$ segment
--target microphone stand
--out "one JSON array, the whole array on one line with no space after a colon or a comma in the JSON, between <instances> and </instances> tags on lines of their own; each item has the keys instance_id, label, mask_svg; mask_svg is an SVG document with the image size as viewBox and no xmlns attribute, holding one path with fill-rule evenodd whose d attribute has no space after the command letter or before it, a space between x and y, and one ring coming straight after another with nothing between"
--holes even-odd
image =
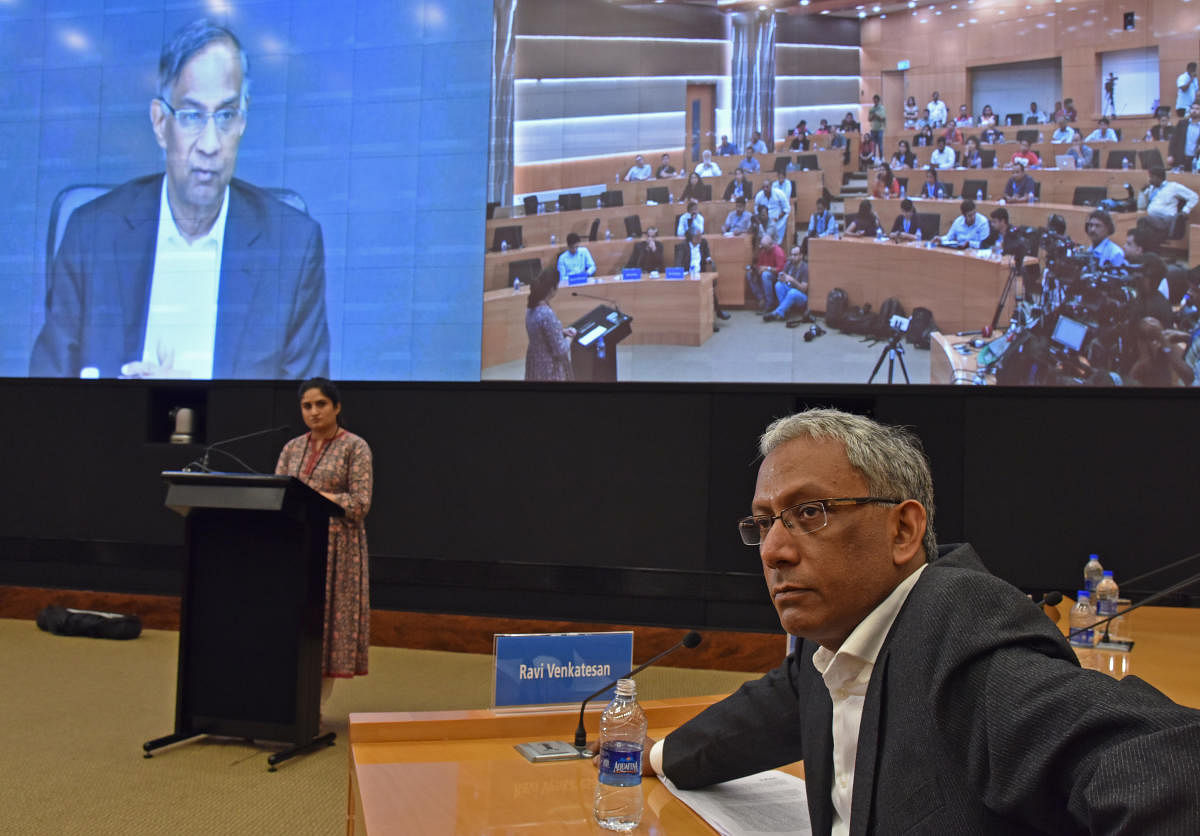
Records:
<instances>
[{"instance_id":1,"label":"microphone stand","mask_svg":"<svg viewBox=\"0 0 1200 836\"><path fill-rule=\"evenodd\" d=\"M257 431L218 441L206 447L200 460L190 464L184 469L189 469L195 464L202 472L212 472L209 467L209 458L211 452L231 443L276 433L289 429L289 425L282 425L268 429ZM257 472L235 456L221 449L221 452L229 456L252 472Z\"/></svg>"}]
</instances>

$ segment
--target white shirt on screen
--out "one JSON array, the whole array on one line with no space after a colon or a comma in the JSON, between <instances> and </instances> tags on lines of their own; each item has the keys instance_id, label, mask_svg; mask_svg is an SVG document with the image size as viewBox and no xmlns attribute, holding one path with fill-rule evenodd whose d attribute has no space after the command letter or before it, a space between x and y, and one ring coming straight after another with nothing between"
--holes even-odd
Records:
<instances>
[{"instance_id":1,"label":"white shirt on screen","mask_svg":"<svg viewBox=\"0 0 1200 836\"><path fill-rule=\"evenodd\" d=\"M866 692L875 663L884 642L902 607L925 567L922 566L898 585L851 633L835 653L821 647L813 654L812 661L830 693L832 702L833 772L831 799L834 812L832 828L832 836L849 836L856 753ZM659 740L652 747L649 755L651 767L661 776L664 740Z\"/></svg>"},{"instance_id":2,"label":"white shirt on screen","mask_svg":"<svg viewBox=\"0 0 1200 836\"><path fill-rule=\"evenodd\" d=\"M229 195L227 187L220 211L210 231L190 244L177 227L169 206L165 176L161 195L157 239L142 357L144 362L170 367L175 372L169 376L211 380L213 368L221 264Z\"/></svg>"}]
</instances>

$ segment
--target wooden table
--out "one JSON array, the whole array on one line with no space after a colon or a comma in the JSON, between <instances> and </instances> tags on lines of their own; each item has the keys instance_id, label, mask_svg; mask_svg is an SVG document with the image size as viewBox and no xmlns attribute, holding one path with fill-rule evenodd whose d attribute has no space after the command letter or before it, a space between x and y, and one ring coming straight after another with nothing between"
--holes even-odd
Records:
<instances>
[{"instance_id":1,"label":"wooden table","mask_svg":"<svg viewBox=\"0 0 1200 836\"><path fill-rule=\"evenodd\" d=\"M931 334L930 384L955 385L975 385L975 374L979 349L972 348L966 355L955 347L980 337L976 335L965 337L958 337L953 334L938 331ZM996 381L994 375L987 374L984 378L984 385L994 385Z\"/></svg>"},{"instance_id":2,"label":"wooden table","mask_svg":"<svg viewBox=\"0 0 1200 836\"><path fill-rule=\"evenodd\" d=\"M809 269L810 297L817 308L822 310L828 292L835 287L846 289L852 307L869 302L876 311L888 297L897 296L908 315L917 306L929 307L943 332L979 328L991 320L1009 274L1011 259L987 260L976 257L975 250L928 249L920 246L851 238L833 239L825 238L809 240ZM1011 312L1011 297L1003 315L1006 319Z\"/></svg>"},{"instance_id":3,"label":"wooden table","mask_svg":"<svg viewBox=\"0 0 1200 836\"><path fill-rule=\"evenodd\" d=\"M561 286L550 305L565 326L604 302L598 299L571 295L576 292L615 300L622 311L634 317L632 334L624 341L630 344L661 344L699 346L712 335L714 322L712 288L717 274L704 272L698 279L668 280L664 278L646 278L636 281L624 281L618 276L599 277L585 285ZM530 288L526 286L515 292L510 288L486 292L484 296L481 369L524 358L529 343L524 322Z\"/></svg>"},{"instance_id":4,"label":"wooden table","mask_svg":"<svg viewBox=\"0 0 1200 836\"><path fill-rule=\"evenodd\" d=\"M347 834L422 834L555 833L600 834L591 814L597 772L587 759L531 764L512 748L516 743L551 739L571 741L577 720L578 710L500 715L488 710L439 712L350 714L349 788ZM708 825L653 778L644 779L644 814L638 833L712 834ZM652 737L660 738L720 698L713 696L643 702ZM586 713L590 739L595 739L601 707ZM802 776L802 767L795 765L785 770Z\"/></svg>"}]
</instances>

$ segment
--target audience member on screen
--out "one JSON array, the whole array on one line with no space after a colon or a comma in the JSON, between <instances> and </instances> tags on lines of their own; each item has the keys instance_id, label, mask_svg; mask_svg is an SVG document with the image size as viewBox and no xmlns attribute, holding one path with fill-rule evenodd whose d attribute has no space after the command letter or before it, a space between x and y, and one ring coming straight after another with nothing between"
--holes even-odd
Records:
<instances>
[{"instance_id":1,"label":"audience member on screen","mask_svg":"<svg viewBox=\"0 0 1200 836\"><path fill-rule=\"evenodd\" d=\"M636 155L634 164L628 171L624 178L626 182L640 181L644 181L652 179L653 175L652 167L645 161L642 154Z\"/></svg>"},{"instance_id":2,"label":"audience member on screen","mask_svg":"<svg viewBox=\"0 0 1200 836\"><path fill-rule=\"evenodd\" d=\"M772 237L778 242L786 241L787 226L791 211L791 184L786 178L786 172L777 172L776 179L771 185L770 193L767 200L768 214L772 224Z\"/></svg>"},{"instance_id":3,"label":"audience member on screen","mask_svg":"<svg viewBox=\"0 0 1200 836\"><path fill-rule=\"evenodd\" d=\"M917 119L921 116L921 111L916 102L915 97L909 95L904 104L903 117L904 115L903 127L907 130L912 130L916 128Z\"/></svg>"},{"instance_id":4,"label":"audience member on screen","mask_svg":"<svg viewBox=\"0 0 1200 836\"><path fill-rule=\"evenodd\" d=\"M856 213L848 218L846 232L847 236L864 237L876 236L883 227L869 200L861 200Z\"/></svg>"},{"instance_id":5,"label":"audience member on screen","mask_svg":"<svg viewBox=\"0 0 1200 836\"><path fill-rule=\"evenodd\" d=\"M1139 322L1136 330L1138 341L1138 359L1131 368L1129 376L1134 383L1146 386L1168 387L1189 386L1194 382L1195 374L1185 360L1183 347L1166 333L1162 324L1153 317L1144 317Z\"/></svg>"},{"instance_id":6,"label":"audience member on screen","mask_svg":"<svg viewBox=\"0 0 1200 836\"><path fill-rule=\"evenodd\" d=\"M907 140L901 139L898 143L897 151L893 154L890 161L890 165L893 170L899 169L914 168L916 165L917 159L911 150L911 145Z\"/></svg>"},{"instance_id":7,"label":"audience member on screen","mask_svg":"<svg viewBox=\"0 0 1200 836\"><path fill-rule=\"evenodd\" d=\"M1116 142L1120 140L1114 129L1111 128L1108 118L1102 116L1098 121L1097 128L1090 133L1086 138L1086 142Z\"/></svg>"},{"instance_id":8,"label":"audience member on screen","mask_svg":"<svg viewBox=\"0 0 1200 836\"><path fill-rule=\"evenodd\" d=\"M759 154L764 154L768 153L768 147L766 141L764 140L760 131L754 131L750 143L747 145Z\"/></svg>"},{"instance_id":9,"label":"audience member on screen","mask_svg":"<svg viewBox=\"0 0 1200 836\"><path fill-rule=\"evenodd\" d=\"M800 639L795 651L775 668L658 740L646 739L645 772L668 778L680 789L700 788L803 760L811 831L816 834L869 832L983 834L1054 832L1200 833L1200 806L1194 802L1200 778L1200 712L1177 705L1136 676L1121 680L1083 668L1060 631L1023 592L990 574L970 544L937 545L930 468L920 442L911 431L833 409L814 409L777 420L763 432L751 515L738 522L740 539L758 550L768 591L784 631Z\"/></svg>"},{"instance_id":10,"label":"audience member on screen","mask_svg":"<svg viewBox=\"0 0 1200 836\"><path fill-rule=\"evenodd\" d=\"M962 156L961 164L964 168L973 169L979 169L983 168L983 157L979 148L979 139L975 136L971 136L967 138Z\"/></svg>"},{"instance_id":11,"label":"audience member on screen","mask_svg":"<svg viewBox=\"0 0 1200 836\"><path fill-rule=\"evenodd\" d=\"M1029 111L1025 115L1023 120L1025 124L1045 124L1047 121L1047 116L1045 112L1040 110L1036 101L1030 101Z\"/></svg>"},{"instance_id":12,"label":"audience member on screen","mask_svg":"<svg viewBox=\"0 0 1200 836\"><path fill-rule=\"evenodd\" d=\"M921 188L918 193L917 197L927 199L940 199L945 197L945 188L939 181L937 169L931 166L925 169L925 180Z\"/></svg>"},{"instance_id":13,"label":"audience member on screen","mask_svg":"<svg viewBox=\"0 0 1200 836\"><path fill-rule=\"evenodd\" d=\"M678 176L679 172L674 167L671 163L669 154L664 153L661 157L659 168L655 172L656 179L666 179Z\"/></svg>"},{"instance_id":14,"label":"audience member on screen","mask_svg":"<svg viewBox=\"0 0 1200 836\"><path fill-rule=\"evenodd\" d=\"M996 115L993 110L991 104L984 106L978 121L978 127L982 128L993 127L997 125L998 120Z\"/></svg>"},{"instance_id":15,"label":"audience member on screen","mask_svg":"<svg viewBox=\"0 0 1200 836\"><path fill-rule=\"evenodd\" d=\"M914 135L913 145L917 147L931 147L934 143L934 138L932 128L927 125L919 129L918 133Z\"/></svg>"},{"instance_id":16,"label":"audience member on screen","mask_svg":"<svg viewBox=\"0 0 1200 836\"><path fill-rule=\"evenodd\" d=\"M744 158L738 165L738 170L748 173L755 173L761 170L761 166L755 155L754 148L748 148L745 153Z\"/></svg>"},{"instance_id":17,"label":"audience member on screen","mask_svg":"<svg viewBox=\"0 0 1200 836\"><path fill-rule=\"evenodd\" d=\"M877 148L874 138L871 133L867 132L862 134L859 150L859 171L868 171L875 163L876 158L883 152Z\"/></svg>"},{"instance_id":18,"label":"audience member on screen","mask_svg":"<svg viewBox=\"0 0 1200 836\"><path fill-rule=\"evenodd\" d=\"M983 129L980 135L981 142L984 144L1000 144L1006 141L1004 133L994 126Z\"/></svg>"},{"instance_id":19,"label":"audience member on screen","mask_svg":"<svg viewBox=\"0 0 1200 836\"><path fill-rule=\"evenodd\" d=\"M796 315L804 315L807 309L808 295L808 267L805 261L800 246L792 247L790 256L778 275L774 287L774 296L778 303L777 307L763 315L763 322L792 320Z\"/></svg>"},{"instance_id":20,"label":"audience member on screen","mask_svg":"<svg viewBox=\"0 0 1200 836\"><path fill-rule=\"evenodd\" d=\"M745 196L739 196L735 202L735 209L728 214L723 226L723 233L730 235L743 235L750 231L752 219L751 213L746 209L747 201Z\"/></svg>"},{"instance_id":21,"label":"audience member on screen","mask_svg":"<svg viewBox=\"0 0 1200 836\"><path fill-rule=\"evenodd\" d=\"M712 260L708 244L701 231L691 228L684 237L684 241L677 245L676 252L676 266L681 267L690 272L696 274L712 269Z\"/></svg>"},{"instance_id":22,"label":"audience member on screen","mask_svg":"<svg viewBox=\"0 0 1200 836\"><path fill-rule=\"evenodd\" d=\"M886 127L886 108L882 105L880 95L873 95L873 105L868 111L868 119L872 136L877 149L882 149L884 140L884 135Z\"/></svg>"},{"instance_id":23,"label":"audience member on screen","mask_svg":"<svg viewBox=\"0 0 1200 836\"><path fill-rule=\"evenodd\" d=\"M1051 142L1055 144L1067 144L1073 141L1078 132L1074 128L1070 126L1065 117L1065 115L1057 120L1056 130L1051 134Z\"/></svg>"},{"instance_id":24,"label":"audience member on screen","mask_svg":"<svg viewBox=\"0 0 1200 836\"><path fill-rule=\"evenodd\" d=\"M1149 232L1156 246L1166 239L1172 231L1180 218L1186 218L1196 206L1200 198L1195 191L1177 182L1167 181L1164 167L1154 166L1148 170L1149 184L1138 194L1137 203L1138 210L1146 214L1138 220L1138 227L1145 229Z\"/></svg>"},{"instance_id":25,"label":"audience member on screen","mask_svg":"<svg viewBox=\"0 0 1200 836\"><path fill-rule=\"evenodd\" d=\"M1168 114L1163 114L1158 117L1157 122L1148 129L1144 137L1145 141L1169 141L1173 134L1173 127L1170 123L1170 118Z\"/></svg>"},{"instance_id":26,"label":"audience member on screen","mask_svg":"<svg viewBox=\"0 0 1200 836\"><path fill-rule=\"evenodd\" d=\"M1194 169L1194 162L1200 150L1200 102L1192 104L1188 109L1187 116L1176 125L1169 141L1167 159L1167 165L1190 171Z\"/></svg>"},{"instance_id":27,"label":"audience member on screen","mask_svg":"<svg viewBox=\"0 0 1200 836\"><path fill-rule=\"evenodd\" d=\"M958 114L953 123L958 127L964 129L974 127L975 121L970 113L966 104L962 104L959 108Z\"/></svg>"},{"instance_id":28,"label":"audience member on screen","mask_svg":"<svg viewBox=\"0 0 1200 836\"><path fill-rule=\"evenodd\" d=\"M1176 79L1176 86L1177 90L1175 107L1177 117L1183 117L1192 104L1196 102L1197 94L1200 90L1200 82L1197 78L1197 62L1188 62L1184 72Z\"/></svg>"},{"instance_id":29,"label":"audience member on screen","mask_svg":"<svg viewBox=\"0 0 1200 836\"><path fill-rule=\"evenodd\" d=\"M685 204L690 200L701 200L706 199L708 195L708 191L704 186L703 178L698 173L694 172L689 175L685 186L680 195L679 202Z\"/></svg>"},{"instance_id":30,"label":"audience member on screen","mask_svg":"<svg viewBox=\"0 0 1200 836\"><path fill-rule=\"evenodd\" d=\"M566 283L572 278L589 278L595 274L597 269L596 264L588 248L580 246L581 237L578 233L570 232L566 239L567 249L560 254L557 261L557 270L560 282Z\"/></svg>"},{"instance_id":31,"label":"audience member on screen","mask_svg":"<svg viewBox=\"0 0 1200 836\"><path fill-rule=\"evenodd\" d=\"M749 199L753 196L753 185L745 176L743 169L738 168L724 190L723 199L727 201L736 201L739 197Z\"/></svg>"},{"instance_id":32,"label":"audience member on screen","mask_svg":"<svg viewBox=\"0 0 1200 836\"><path fill-rule=\"evenodd\" d=\"M961 129L953 122L949 122L942 131L939 138L944 139L948 144L952 145L962 144L965 136Z\"/></svg>"},{"instance_id":33,"label":"audience member on screen","mask_svg":"<svg viewBox=\"0 0 1200 836\"><path fill-rule=\"evenodd\" d=\"M765 314L777 304L774 296L774 285L776 277L786 263L784 252L778 245L775 238L769 232L760 239L753 264L746 268L746 282L758 304L757 314Z\"/></svg>"},{"instance_id":34,"label":"audience member on screen","mask_svg":"<svg viewBox=\"0 0 1200 836\"><path fill-rule=\"evenodd\" d=\"M1085 224L1085 232L1091 244L1089 255L1102 267L1120 267L1126 264L1125 254L1121 247L1111 240L1110 236L1115 233L1115 225L1109 213L1103 210L1095 210L1089 215Z\"/></svg>"},{"instance_id":35,"label":"audience member on screen","mask_svg":"<svg viewBox=\"0 0 1200 836\"><path fill-rule=\"evenodd\" d=\"M717 150L717 154L721 156L730 156L737 155L739 152L738 147L730 141L727 135L722 135L720 143Z\"/></svg>"},{"instance_id":36,"label":"audience member on screen","mask_svg":"<svg viewBox=\"0 0 1200 836\"><path fill-rule=\"evenodd\" d=\"M953 246L960 246L965 245L972 248L978 248L990 233L990 225L987 219L977 212L975 202L970 199L964 199L960 205L960 216L955 219L946 235L934 239L938 242Z\"/></svg>"},{"instance_id":37,"label":"audience member on screen","mask_svg":"<svg viewBox=\"0 0 1200 836\"><path fill-rule=\"evenodd\" d=\"M1078 119L1078 114L1073 102L1073 98L1068 97L1069 98L1064 99L1063 107L1064 113L1069 123L1075 123Z\"/></svg>"},{"instance_id":38,"label":"audience member on screen","mask_svg":"<svg viewBox=\"0 0 1200 836\"><path fill-rule=\"evenodd\" d=\"M712 152L706 149L702 153L702 162L694 168L694 173L702 177L710 177L721 176L722 171L719 165L712 160Z\"/></svg>"},{"instance_id":39,"label":"audience member on screen","mask_svg":"<svg viewBox=\"0 0 1200 836\"><path fill-rule=\"evenodd\" d=\"M1014 173L1007 181L1004 190L1005 201L1012 203L1027 203L1035 201L1037 187L1035 179L1027 173L1023 161L1017 160Z\"/></svg>"},{"instance_id":40,"label":"audience member on screen","mask_svg":"<svg viewBox=\"0 0 1200 836\"><path fill-rule=\"evenodd\" d=\"M1066 113L1064 105L1062 101L1056 101L1055 104L1054 109L1049 118L1051 122L1056 123L1061 119L1066 119Z\"/></svg>"},{"instance_id":41,"label":"audience member on screen","mask_svg":"<svg viewBox=\"0 0 1200 836\"><path fill-rule=\"evenodd\" d=\"M935 167L941 169L950 169L954 168L957 161L957 156L955 150L947 145L947 141L944 137L940 136L936 138L936 146L930 155L930 164Z\"/></svg>"},{"instance_id":42,"label":"audience member on screen","mask_svg":"<svg viewBox=\"0 0 1200 836\"><path fill-rule=\"evenodd\" d=\"M929 127L936 128L944 126L948 120L948 109L944 101L940 99L938 91L934 91L931 99L926 108L929 115Z\"/></svg>"},{"instance_id":43,"label":"audience member on screen","mask_svg":"<svg viewBox=\"0 0 1200 836\"><path fill-rule=\"evenodd\" d=\"M658 229L654 225L646 229L644 240L636 242L632 254L625 267L640 269L645 273L662 272L664 268L664 252L662 243L658 239Z\"/></svg>"},{"instance_id":44,"label":"audience member on screen","mask_svg":"<svg viewBox=\"0 0 1200 836\"><path fill-rule=\"evenodd\" d=\"M52 265L47 289L44 326L32 349L30 375L43 376L301 379L328 374L329 352L322 231L318 223L257 187L233 177L240 143L248 123L249 79L247 58L233 31L203 19L184 26L163 45L158 72L158 94L149 104L150 125L165 156L165 173L134 179L73 212Z\"/></svg>"},{"instance_id":45,"label":"audience member on screen","mask_svg":"<svg viewBox=\"0 0 1200 836\"><path fill-rule=\"evenodd\" d=\"M919 227L916 210L912 201L906 198L901 201L900 212L894 220L889 236L896 240L911 241L916 239Z\"/></svg>"},{"instance_id":46,"label":"audience member on screen","mask_svg":"<svg viewBox=\"0 0 1200 836\"><path fill-rule=\"evenodd\" d=\"M1037 153L1031 149L1031 144L1028 139L1024 139L1019 142L1019 149L1012 156L1010 160L1010 165L1016 165L1020 164L1026 168L1035 168L1040 167L1041 161Z\"/></svg>"},{"instance_id":47,"label":"audience member on screen","mask_svg":"<svg viewBox=\"0 0 1200 836\"><path fill-rule=\"evenodd\" d=\"M574 370L571 362L570 347L577 331L571 327L564 327L549 305L557 292L560 273L548 267L532 281L525 319L528 342L525 364L525 381L574 381Z\"/></svg>"},{"instance_id":48,"label":"audience member on screen","mask_svg":"<svg viewBox=\"0 0 1200 836\"><path fill-rule=\"evenodd\" d=\"M705 220L703 215L699 211L699 206L698 201L694 199L690 199L687 203L687 210L679 216L677 223L676 234L679 237L683 237L690 231L695 231L699 233L703 233L705 229Z\"/></svg>"},{"instance_id":49,"label":"audience member on screen","mask_svg":"<svg viewBox=\"0 0 1200 836\"><path fill-rule=\"evenodd\" d=\"M1095 151L1084 143L1083 137L1081 133L1076 131L1070 147L1066 154L1074 159L1076 169L1092 167L1095 157Z\"/></svg>"},{"instance_id":50,"label":"audience member on screen","mask_svg":"<svg viewBox=\"0 0 1200 836\"><path fill-rule=\"evenodd\" d=\"M830 209L828 200L825 196L817 197L816 210L810 217L807 229L808 237L829 237L835 235L837 231L837 221Z\"/></svg>"},{"instance_id":51,"label":"audience member on screen","mask_svg":"<svg viewBox=\"0 0 1200 836\"><path fill-rule=\"evenodd\" d=\"M872 197L879 199L895 198L900 196L900 184L888 165L884 163L877 168L875 180L871 191Z\"/></svg>"}]
</instances>

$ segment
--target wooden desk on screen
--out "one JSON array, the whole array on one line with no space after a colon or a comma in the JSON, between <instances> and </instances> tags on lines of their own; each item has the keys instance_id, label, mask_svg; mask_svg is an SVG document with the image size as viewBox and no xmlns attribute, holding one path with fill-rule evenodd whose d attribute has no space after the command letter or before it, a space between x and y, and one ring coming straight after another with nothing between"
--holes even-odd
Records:
<instances>
[{"instance_id":1,"label":"wooden desk on screen","mask_svg":"<svg viewBox=\"0 0 1200 836\"><path fill-rule=\"evenodd\" d=\"M600 277L585 285L561 285L550 305L565 326L604 302L594 298L572 296L573 291L616 301L620 309L634 318L632 332L625 342L636 345L676 345L699 346L712 336L714 321L712 290L715 274L703 272L698 279L669 280L662 278L646 278L636 281L624 281L618 276ZM515 292L510 288L486 292L484 296L481 369L524 358L528 344L525 321L529 288L524 287Z\"/></svg>"},{"instance_id":2,"label":"wooden desk on screen","mask_svg":"<svg viewBox=\"0 0 1200 836\"><path fill-rule=\"evenodd\" d=\"M600 832L591 815L597 771L587 760L531 764L513 749L515 743L545 739L571 740L578 711L503 715L482 711L350 714L349 788L347 833L380 836L391 834L452 834L517 833L592 834ZM712 834L710 827L654 778L644 779L644 814L639 831L667 834ZM718 696L644 702L652 737L661 737L722 697ZM596 737L600 708L586 714L590 740ZM785 770L802 776L799 764Z\"/></svg>"},{"instance_id":3,"label":"wooden desk on screen","mask_svg":"<svg viewBox=\"0 0 1200 836\"><path fill-rule=\"evenodd\" d=\"M869 239L825 239L809 240L809 269L810 297L816 305L823 305L829 291L835 287L846 289L852 307L870 302L875 311L888 297L898 297L907 314L919 305L929 308L941 329L950 332L980 327L991 320L1009 274L1010 259L997 261L977 258L974 250L931 249L889 242L879 243ZM1011 299L1004 316L1011 314Z\"/></svg>"}]
</instances>

